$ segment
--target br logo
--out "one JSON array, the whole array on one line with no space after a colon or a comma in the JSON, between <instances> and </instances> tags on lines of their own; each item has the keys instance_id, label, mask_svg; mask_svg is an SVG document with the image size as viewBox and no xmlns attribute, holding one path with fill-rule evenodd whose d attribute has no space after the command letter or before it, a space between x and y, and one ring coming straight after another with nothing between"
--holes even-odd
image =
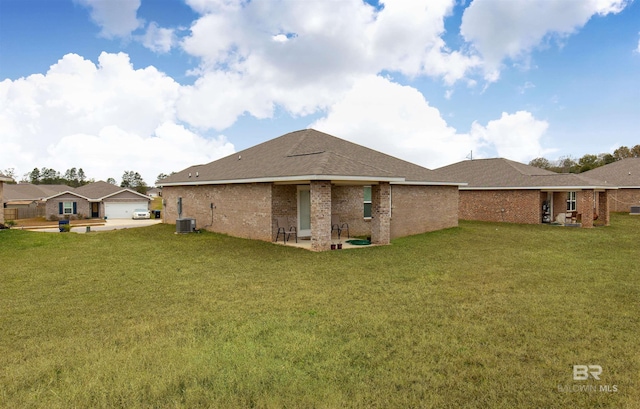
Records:
<instances>
[{"instance_id":1,"label":"br logo","mask_svg":"<svg viewBox=\"0 0 640 409\"><path fill-rule=\"evenodd\" d=\"M602 372L602 367L599 365L573 365L573 380L578 380L580 381L589 379L589 376L596 380L600 380L600 376Z\"/></svg>"}]
</instances>

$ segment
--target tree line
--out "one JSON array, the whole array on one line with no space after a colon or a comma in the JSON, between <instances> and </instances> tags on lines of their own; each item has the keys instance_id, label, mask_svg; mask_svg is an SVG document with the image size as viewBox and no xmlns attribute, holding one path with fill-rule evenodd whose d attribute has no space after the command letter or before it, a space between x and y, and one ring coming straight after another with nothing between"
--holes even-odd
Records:
<instances>
[{"instance_id":1,"label":"tree line","mask_svg":"<svg viewBox=\"0 0 640 409\"><path fill-rule=\"evenodd\" d=\"M63 173L51 168L44 167L40 168L34 168L31 172L25 173L19 183L29 183L37 185L65 185L76 188L96 181L92 178L88 178L83 169L74 167L67 170ZM124 171L119 187L129 188L145 195L149 187L139 173L134 171ZM17 180L14 168L10 168L0 172L3 174ZM111 177L105 181L114 185L118 185L117 181Z\"/></svg>"},{"instance_id":2,"label":"tree line","mask_svg":"<svg viewBox=\"0 0 640 409\"><path fill-rule=\"evenodd\" d=\"M530 161L529 165L559 173L581 173L620 160L627 158L636 158L640 157L640 144L630 148L626 146L621 146L614 151L613 154L607 153L602 153L597 155L591 154L585 154L582 158L576 159L570 156L563 156L553 162L543 157L536 158Z\"/></svg>"}]
</instances>

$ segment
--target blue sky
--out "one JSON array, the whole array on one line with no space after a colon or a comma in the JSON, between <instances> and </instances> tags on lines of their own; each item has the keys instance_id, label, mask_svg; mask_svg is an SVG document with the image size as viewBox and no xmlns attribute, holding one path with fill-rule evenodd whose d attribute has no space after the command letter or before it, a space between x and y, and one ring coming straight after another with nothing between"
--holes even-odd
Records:
<instances>
[{"instance_id":1,"label":"blue sky","mask_svg":"<svg viewBox=\"0 0 640 409\"><path fill-rule=\"evenodd\" d=\"M64 171L71 167L82 167L90 178L119 180L125 170L139 171L149 184L160 174L211 161L293 130L311 127L434 169L466 158L472 150L474 157L504 157L523 162L542 155L548 159L611 152L619 146L640 144L640 2L621 0L491 0L323 1L275 0L0 0L0 170L14 168L18 178L38 166Z\"/></svg>"}]
</instances>

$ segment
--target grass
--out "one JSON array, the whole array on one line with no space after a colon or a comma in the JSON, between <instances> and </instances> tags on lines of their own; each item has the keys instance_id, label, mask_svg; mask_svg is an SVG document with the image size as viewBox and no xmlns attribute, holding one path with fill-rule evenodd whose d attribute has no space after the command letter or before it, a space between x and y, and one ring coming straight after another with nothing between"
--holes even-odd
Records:
<instances>
[{"instance_id":1,"label":"grass","mask_svg":"<svg viewBox=\"0 0 640 409\"><path fill-rule=\"evenodd\" d=\"M337 407L532 408L598 407L603 408L640 408L640 304L640 218L614 214L611 228L586 229L465 222L457 228L395 240L391 246L319 253L209 233L174 236L172 225L78 235L41 233L14 230L0 231L0 407L103 407L333 408ZM600 380L573 381L572 366L577 365L602 365ZM617 392L600 392L600 387L616 385Z\"/></svg>"}]
</instances>

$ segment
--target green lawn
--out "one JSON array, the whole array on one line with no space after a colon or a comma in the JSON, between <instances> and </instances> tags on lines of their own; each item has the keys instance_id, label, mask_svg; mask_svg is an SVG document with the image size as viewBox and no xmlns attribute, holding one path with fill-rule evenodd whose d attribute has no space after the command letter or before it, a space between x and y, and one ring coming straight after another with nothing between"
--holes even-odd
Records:
<instances>
[{"instance_id":1,"label":"green lawn","mask_svg":"<svg viewBox=\"0 0 640 409\"><path fill-rule=\"evenodd\" d=\"M141 407L299 408L312 407L408 408L417 407L452 408L640 408L640 217L613 215L611 227L590 229L465 222L457 228L395 240L391 246L319 253L209 233L174 235L174 226L160 225L147 228L85 234L52 234L13 230L0 232L0 408ZM600 380L573 381L573 365L601 365Z\"/></svg>"}]
</instances>

